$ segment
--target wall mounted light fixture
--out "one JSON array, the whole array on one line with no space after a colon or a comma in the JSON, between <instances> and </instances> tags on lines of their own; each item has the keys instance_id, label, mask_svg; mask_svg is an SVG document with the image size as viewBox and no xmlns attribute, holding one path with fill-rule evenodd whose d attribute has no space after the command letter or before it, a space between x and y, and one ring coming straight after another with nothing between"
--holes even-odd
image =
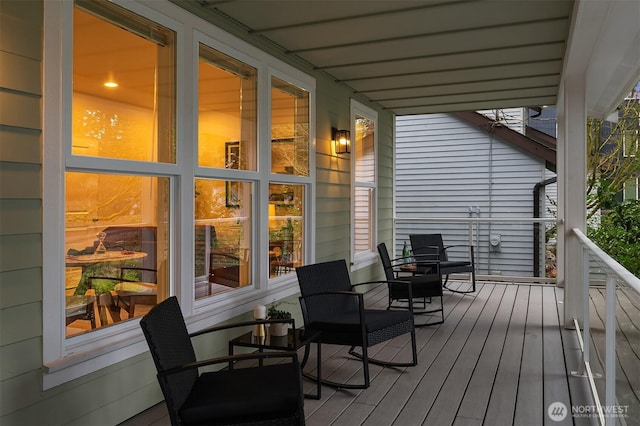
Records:
<instances>
[{"instance_id":1,"label":"wall mounted light fixture","mask_svg":"<svg viewBox=\"0 0 640 426\"><path fill-rule=\"evenodd\" d=\"M335 153L338 154L350 153L350 130L339 130L335 128L332 128L332 142L334 146Z\"/></svg>"}]
</instances>

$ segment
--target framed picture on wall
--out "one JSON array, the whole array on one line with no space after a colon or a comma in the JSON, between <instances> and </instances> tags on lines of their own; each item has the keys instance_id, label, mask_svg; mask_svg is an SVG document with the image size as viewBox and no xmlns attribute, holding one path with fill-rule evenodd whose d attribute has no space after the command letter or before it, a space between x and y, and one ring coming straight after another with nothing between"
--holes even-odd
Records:
<instances>
[{"instance_id":1,"label":"framed picture on wall","mask_svg":"<svg viewBox=\"0 0 640 426\"><path fill-rule=\"evenodd\" d=\"M240 169L240 141L225 142L225 168L232 169ZM226 181L225 188L225 195L226 207L232 208L236 208L240 207L240 182L234 181Z\"/></svg>"}]
</instances>

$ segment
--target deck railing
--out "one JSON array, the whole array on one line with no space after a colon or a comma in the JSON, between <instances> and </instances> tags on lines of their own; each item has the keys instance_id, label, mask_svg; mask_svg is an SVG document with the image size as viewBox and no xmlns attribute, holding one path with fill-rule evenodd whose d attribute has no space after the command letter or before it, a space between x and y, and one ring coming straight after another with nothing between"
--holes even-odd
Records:
<instances>
[{"instance_id":1,"label":"deck railing","mask_svg":"<svg viewBox=\"0 0 640 426\"><path fill-rule=\"evenodd\" d=\"M409 240L409 233L442 233L445 245L469 244L474 247L477 280L555 283L555 276L545 276L545 224L555 224L557 219L553 217L540 218L524 217L472 217L395 217L396 228L395 232L396 240L395 254L399 255L403 244ZM456 246L449 254L455 259L457 255L466 256L464 249ZM534 262L531 253L538 254L538 261ZM495 246L492 240L493 235L498 237Z\"/></svg>"},{"instance_id":2,"label":"deck railing","mask_svg":"<svg viewBox=\"0 0 640 426\"><path fill-rule=\"evenodd\" d=\"M583 331L581 335L578 318L574 318L574 323L581 345L583 359L582 370L575 373L588 376L591 389L596 406L598 418L601 425L615 425L617 419L624 419L624 412L628 407L621 407L616 394L616 372L617 364L616 345L616 311L617 289L629 290L636 295L640 295L640 280L608 255L590 240L578 229L574 227L573 232L583 246L583 252L585 269L584 273L583 324ZM605 378L604 399L604 407L601 401L592 370L591 353L592 330L590 319L590 275L589 266L590 260L595 261L606 275L605 306L605 336L604 340L605 352L604 374Z\"/></svg>"}]
</instances>

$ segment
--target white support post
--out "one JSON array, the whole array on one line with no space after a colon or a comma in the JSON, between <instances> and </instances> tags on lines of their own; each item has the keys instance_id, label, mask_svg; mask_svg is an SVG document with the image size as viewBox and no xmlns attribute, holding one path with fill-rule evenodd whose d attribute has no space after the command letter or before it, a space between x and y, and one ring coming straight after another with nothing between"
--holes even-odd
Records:
<instances>
[{"instance_id":1,"label":"white support post","mask_svg":"<svg viewBox=\"0 0 640 426\"><path fill-rule=\"evenodd\" d=\"M586 77L584 73L567 76L563 81L562 100L559 104L558 120L559 124L558 141L558 202L560 222L558 226L559 253L558 264L559 285L565 285L564 322L566 327L573 327L573 317L582 320L584 293L589 288L584 286L582 246L571 229L586 230L586 96Z\"/></svg>"}]
</instances>

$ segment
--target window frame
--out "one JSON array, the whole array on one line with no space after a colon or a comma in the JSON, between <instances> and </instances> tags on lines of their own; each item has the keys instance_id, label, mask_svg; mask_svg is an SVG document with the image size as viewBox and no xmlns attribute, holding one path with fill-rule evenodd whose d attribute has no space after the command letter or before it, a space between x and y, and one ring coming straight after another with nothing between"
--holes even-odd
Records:
<instances>
[{"instance_id":1,"label":"window frame","mask_svg":"<svg viewBox=\"0 0 640 426\"><path fill-rule=\"evenodd\" d=\"M377 247L377 228L378 184L379 180L378 165L378 140L379 124L377 111L364 105L354 99L351 99L350 111L351 153L351 244L351 270L354 271L375 264L378 260ZM375 126L373 150L374 166L374 182L359 182L356 180L357 144L355 143L356 131L356 120L358 116L373 121ZM368 188L372 190L372 199L370 208L371 218L372 218L369 229L370 245L369 250L357 253L355 245L356 199L355 194L357 188Z\"/></svg>"},{"instance_id":2,"label":"window frame","mask_svg":"<svg viewBox=\"0 0 640 426\"><path fill-rule=\"evenodd\" d=\"M268 254L259 248L268 245L268 186L271 181L305 184L305 262L314 260L315 140L315 78L222 30L170 2L144 3L139 1L111 0L115 4L175 31L176 53L176 92L175 107L176 161L172 164L86 157L81 159L71 155L72 46L73 38L73 2L44 2L43 185L43 228L42 232L43 292L43 374L42 387L46 390L148 351L137 318L87 333L77 339L65 337L64 314L64 265L59 255L64 251L64 231L60 226L64 221L64 170L86 171L103 170L107 164L109 171L166 177L170 179L170 272L168 293L178 296L189 329L201 329L249 312L258 303L264 304L296 294L298 290L296 278L290 274L275 280L268 279ZM257 143L258 171L197 168L197 82L198 42L204 39L214 41L211 47L256 67L258 71L258 138ZM245 291L230 292L224 297L213 297L198 301L194 300L194 225L193 186L195 177L241 180L254 183L252 222L252 269L254 284ZM269 95L271 75L309 91L309 177L275 175L270 174L268 145L261 141L270 134Z\"/></svg>"},{"instance_id":3,"label":"window frame","mask_svg":"<svg viewBox=\"0 0 640 426\"><path fill-rule=\"evenodd\" d=\"M623 187L622 191L623 197L623 201L632 200L640 200L640 177L633 177L623 183ZM632 195L631 197L627 196L631 193ZM630 184L631 188L627 188Z\"/></svg>"}]
</instances>

